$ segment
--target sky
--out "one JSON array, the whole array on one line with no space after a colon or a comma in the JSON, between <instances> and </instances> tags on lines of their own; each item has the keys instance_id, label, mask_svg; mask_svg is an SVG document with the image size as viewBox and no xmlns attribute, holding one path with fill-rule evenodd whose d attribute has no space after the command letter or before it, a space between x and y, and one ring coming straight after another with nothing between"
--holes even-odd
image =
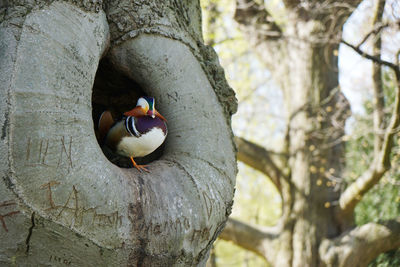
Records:
<instances>
[{"instance_id":1,"label":"sky","mask_svg":"<svg viewBox=\"0 0 400 267\"><path fill-rule=\"evenodd\" d=\"M367 99L372 97L372 65L371 61L362 57L347 46L342 44L339 50L339 81L342 91L350 103L353 115L361 115L365 113L363 104ZM350 43L355 44L360 43L363 38L371 29L368 27L359 25L368 25L373 9L373 0L362 1L360 5L344 25L343 39ZM400 50L400 32L394 33L386 31L382 36L384 44L382 51L382 58L389 61L394 62L395 60L394 56L396 51ZM395 20L400 20L400 0L388 0L385 6L384 19ZM353 116L346 122L346 133L351 132L355 121ZM361 48L370 54L371 42L367 42Z\"/></svg>"},{"instance_id":2,"label":"sky","mask_svg":"<svg viewBox=\"0 0 400 267\"><path fill-rule=\"evenodd\" d=\"M266 147L271 147L271 139L276 139L284 130L284 124L282 120L284 118L283 109L282 93L272 80L268 72L255 57L246 54L242 57L249 62L249 72L253 81L250 85L252 97L242 100L240 90L241 83L233 89L237 90L239 101L239 109L237 114L233 118L233 127L235 134L256 142ZM339 52L339 79L340 87L350 103L353 115L360 115L364 114L363 103L372 96L372 80L371 72L372 66L371 61L360 56L350 48L344 45L340 45ZM356 10L344 25L343 39L353 44L358 44L371 29L368 25L373 11L373 0L367 0L362 2ZM388 45L383 47L383 53L382 57L387 60L394 61L393 52L400 49L400 33L395 34L388 32L383 35L384 43ZM385 11L385 19L400 19L400 0L387 0ZM229 67L236 62L228 62L224 67L227 72L227 76L235 80L244 73L238 73L238 70ZM268 137L265 136L265 131L250 130L249 123L256 123L260 129L268 129ZM346 132L350 134L355 120L352 116L347 122L346 127ZM254 106L262 106L265 112L254 113ZM224 22L233 26L234 22L225 16ZM361 48L368 52L371 42L368 42ZM216 46L216 50L221 53L223 48Z\"/></svg>"}]
</instances>

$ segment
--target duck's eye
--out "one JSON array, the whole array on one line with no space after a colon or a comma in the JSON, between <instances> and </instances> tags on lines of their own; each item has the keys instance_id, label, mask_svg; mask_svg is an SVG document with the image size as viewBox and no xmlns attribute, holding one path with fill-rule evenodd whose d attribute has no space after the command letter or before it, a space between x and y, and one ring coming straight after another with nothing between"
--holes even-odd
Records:
<instances>
[{"instance_id":1,"label":"duck's eye","mask_svg":"<svg viewBox=\"0 0 400 267\"><path fill-rule=\"evenodd\" d=\"M121 119L123 113L134 108L136 100L141 96L146 95L146 94L139 84L123 73L114 67L111 61L106 57L100 61L94 82L92 94L92 113L94 129L94 132L98 131L98 124L101 114L106 110L110 111L115 121L117 121ZM110 161L121 167L131 167L132 165L129 158L122 157L117 158L110 150L104 149L104 139L100 140L98 138L99 146L103 147L103 152Z\"/></svg>"},{"instance_id":2,"label":"duck's eye","mask_svg":"<svg viewBox=\"0 0 400 267\"><path fill-rule=\"evenodd\" d=\"M107 110L111 112L113 119L117 122L122 119L124 112L131 110L136 106L140 106L145 110L146 114L152 104L153 106L155 100L151 101L142 96L147 95L141 86L132 79L115 67L109 59L106 57L100 61L94 82L92 94L92 111L94 130L98 139L99 144L107 158L113 163L121 167L132 168L132 163L129 157L124 156L120 156L106 146L104 138L99 139L100 135L98 125L99 120L102 113ZM154 152L142 158L135 158L135 161L139 164L146 164L160 158L163 152L163 145Z\"/></svg>"}]
</instances>

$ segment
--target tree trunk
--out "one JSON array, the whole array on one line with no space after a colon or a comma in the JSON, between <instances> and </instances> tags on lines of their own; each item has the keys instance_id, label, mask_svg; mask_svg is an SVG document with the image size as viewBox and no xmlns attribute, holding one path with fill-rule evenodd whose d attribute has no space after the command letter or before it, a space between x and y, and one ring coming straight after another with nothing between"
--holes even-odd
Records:
<instances>
[{"instance_id":1,"label":"tree trunk","mask_svg":"<svg viewBox=\"0 0 400 267\"><path fill-rule=\"evenodd\" d=\"M0 70L1 97L2 131L0 146L2 180L0 184L0 265L35 266L39 265L104 266L179 266L204 265L214 240L222 229L231 209L236 173L235 157L229 118L236 108L235 98L224 78L214 52L202 44L198 2L153 1L95 1L73 4L68 1L36 1L23 4L0 4ZM93 84L114 100L123 90L117 90L116 77L123 76L139 87L127 88L125 98L133 91L139 95L142 91L155 97L158 108L168 121L169 133L161 157L150 164L150 173L141 173L133 169L121 168L111 163L103 154L95 138L92 114L92 90ZM95 74L101 58L106 58L116 76L100 77Z\"/></svg>"},{"instance_id":2,"label":"tree trunk","mask_svg":"<svg viewBox=\"0 0 400 267\"><path fill-rule=\"evenodd\" d=\"M333 57L324 60L325 48L331 51L332 47L325 47L302 41L292 41L287 44L288 59L291 61L287 63L290 75L285 77L289 82L289 87L285 89L285 108L288 113L289 143L288 151L290 156L288 164L290 171L290 184L284 183L288 188L283 191L283 198L289 200L284 202L285 214L290 214L290 218L285 219L286 223L290 225L292 237L289 244L292 248L292 261L290 266L319 266L318 251L319 244L323 238L337 236L340 227L334 219L332 202L337 201L339 194L329 183L325 173L330 169L334 169L336 174L341 173L341 164L336 160L343 157L344 150L341 142L335 145L335 141L340 139L343 134L344 128L336 128L332 122L333 118L341 110L337 108L340 104L340 94L337 90L338 86L337 76L333 71L336 61ZM304 34L310 36L310 32ZM325 135L328 131L331 135ZM330 96L330 100L326 101Z\"/></svg>"},{"instance_id":3,"label":"tree trunk","mask_svg":"<svg viewBox=\"0 0 400 267\"><path fill-rule=\"evenodd\" d=\"M345 163L343 138L345 121L350 111L348 102L340 91L338 84L337 59L335 52L341 39L341 27L359 1L312 1L284 0L285 10L284 27L275 23L265 6L252 0L237 0L235 17L248 38L283 90L287 123L284 150L278 152L281 156L277 157L255 144L236 138L239 150L237 158L266 174L276 186L282 198L282 216L278 224L271 228L249 225L230 219L221 237L237 244L262 256L274 266L366 266L368 262L381 253L400 246L400 218L380 224L370 223L354 228L354 208L364 194L377 182L390 167L390 152L393 145L392 139L400 122L400 85L396 89L396 98L391 119L383 137L380 133L379 148L369 169L344 191L343 168ZM399 68L392 63L385 62L400 78Z\"/></svg>"},{"instance_id":4,"label":"tree trunk","mask_svg":"<svg viewBox=\"0 0 400 267\"><path fill-rule=\"evenodd\" d=\"M313 39L318 38L318 34L313 35L319 25L312 22L303 23L298 22L290 25L287 30L298 37L286 41L280 48L286 53L285 60L280 62L283 66L285 75L281 72L276 76L284 87L285 109L287 113L288 140L287 147L287 153L289 157L286 167L291 171L287 173L287 179L280 180L283 203L283 215L281 223L286 233L281 236L275 259L272 262L274 266L320 266L320 262L318 254L319 243L324 239L336 236L339 232L340 226L335 220L332 203L338 200L339 194L337 189L326 176L329 169L335 170L335 174L341 173L342 165L338 160L343 157L343 147L342 142L336 142L342 137L344 129L343 114L349 107L338 89L337 75L335 68L337 61L332 52L338 46L325 46L302 39L301 35Z\"/></svg>"}]
</instances>

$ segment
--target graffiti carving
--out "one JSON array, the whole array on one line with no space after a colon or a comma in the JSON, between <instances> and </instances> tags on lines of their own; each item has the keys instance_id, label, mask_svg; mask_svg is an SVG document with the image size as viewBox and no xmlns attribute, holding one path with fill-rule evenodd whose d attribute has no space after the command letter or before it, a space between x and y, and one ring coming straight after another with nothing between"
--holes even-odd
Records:
<instances>
[{"instance_id":1,"label":"graffiti carving","mask_svg":"<svg viewBox=\"0 0 400 267\"><path fill-rule=\"evenodd\" d=\"M64 135L57 140L41 139L33 139L29 137L27 141L25 160L25 166L41 166L57 168L62 166L66 166L68 168L73 168L72 151L72 146L73 140L71 136L67 142ZM48 154L53 155L58 155L55 157L49 157Z\"/></svg>"},{"instance_id":2,"label":"graffiti carving","mask_svg":"<svg viewBox=\"0 0 400 267\"><path fill-rule=\"evenodd\" d=\"M12 210L4 214L0 214L0 220L3 228L7 233L8 231L8 230L5 219L6 217L10 217L14 215L19 213L21 211L16 210ZM5 201L0 203L0 209L6 209L15 208L15 207L17 204L15 202L11 201Z\"/></svg>"},{"instance_id":3,"label":"graffiti carving","mask_svg":"<svg viewBox=\"0 0 400 267\"><path fill-rule=\"evenodd\" d=\"M122 217L118 210L110 213L100 213L98 207L86 207L80 200L80 194L75 185L72 185L72 188L65 200L60 203L56 203L54 199L54 193L53 188L61 184L56 181L51 181L40 186L40 189L45 190L47 195L47 202L49 207L45 210L56 218L54 219L60 220L71 226L77 226L106 227L119 227L122 223Z\"/></svg>"}]
</instances>

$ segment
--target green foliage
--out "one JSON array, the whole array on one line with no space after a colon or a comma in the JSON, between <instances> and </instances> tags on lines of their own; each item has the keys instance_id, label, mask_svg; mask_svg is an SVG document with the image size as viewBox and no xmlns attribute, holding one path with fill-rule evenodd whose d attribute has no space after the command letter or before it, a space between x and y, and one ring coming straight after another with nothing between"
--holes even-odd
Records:
<instances>
[{"instance_id":1,"label":"green foliage","mask_svg":"<svg viewBox=\"0 0 400 267\"><path fill-rule=\"evenodd\" d=\"M398 249L396 250L387 252L380 255L372 262L369 265L369 267L389 267L400 266L400 249Z\"/></svg>"},{"instance_id":2,"label":"green foliage","mask_svg":"<svg viewBox=\"0 0 400 267\"><path fill-rule=\"evenodd\" d=\"M357 205L356 210L356 222L358 225L362 225L368 222L377 222L383 220L392 219L400 215L400 176L398 173L395 177L391 178L386 177L376 186L372 189L366 194L361 202Z\"/></svg>"},{"instance_id":3,"label":"green foliage","mask_svg":"<svg viewBox=\"0 0 400 267\"><path fill-rule=\"evenodd\" d=\"M218 240L214 243L216 251L215 251L217 256L216 263L218 267L240 267L245 266L270 267L265 260L253 253L245 250L237 246L232 244L231 242L227 242L223 240Z\"/></svg>"},{"instance_id":4,"label":"green foliage","mask_svg":"<svg viewBox=\"0 0 400 267\"><path fill-rule=\"evenodd\" d=\"M236 134L266 147L273 140L277 138L274 133L280 129L276 118L272 117L268 109L273 105L269 105L269 101L277 102L275 97L272 101L269 94L277 95L281 92L272 86L268 93L266 86L270 81L269 74L251 48L249 43L236 26L233 16L235 4L230 0L201 0L203 11L203 30L205 42L210 45L217 51L221 64L225 69L228 82L234 88L239 100L239 111L233 118L232 125ZM233 209L231 217L250 223L267 226L274 225L280 216L281 206L281 201L277 190L267 177L239 162L239 172L237 178L236 190ZM239 247L230 242L219 240L214 243L217 267L226 266L232 267L239 266L268 266L264 259L253 253ZM271 4L278 5L279 1L271 0Z\"/></svg>"},{"instance_id":5,"label":"green foliage","mask_svg":"<svg viewBox=\"0 0 400 267\"><path fill-rule=\"evenodd\" d=\"M396 217L400 216L400 176L398 172L395 177L394 176L390 183L386 177L376 186L366 194L361 202L357 205L355 213L356 217L356 223L359 225L372 221L378 222L380 220L392 219ZM393 266L400 266L400 249L388 252L382 254L369 264L370 267L375 266L386 267Z\"/></svg>"},{"instance_id":6,"label":"green foliage","mask_svg":"<svg viewBox=\"0 0 400 267\"><path fill-rule=\"evenodd\" d=\"M393 167L391 171L387 173L383 179L363 197L362 201L356 206L355 213L356 225L362 225L369 222L378 222L382 220L386 220L393 219L400 216L400 170L398 167L400 163L398 155L394 157ZM400 266L400 249L384 253L371 262L369 266L381 266L379 267L388 266Z\"/></svg>"},{"instance_id":7,"label":"green foliage","mask_svg":"<svg viewBox=\"0 0 400 267\"><path fill-rule=\"evenodd\" d=\"M231 217L236 218L249 223L266 226L270 226L275 224L281 215L281 200L275 187L270 180L260 173L239 162L239 171L233 209ZM269 266L264 259L253 253L243 249L229 242L218 240L215 244L217 267L226 266L232 267L249 266L265 267Z\"/></svg>"},{"instance_id":8,"label":"green foliage","mask_svg":"<svg viewBox=\"0 0 400 267\"><path fill-rule=\"evenodd\" d=\"M392 167L385 175L378 184L373 187L363 198L361 202L356 206L355 213L355 220L357 225L362 225L371 222L377 222L384 220L393 219L400 216L400 148L399 144L400 139L398 137L393 141L397 143L393 149L391 157ZM368 168L372 160L374 133L369 129L373 129L372 120L372 114L373 108L371 100L364 103L365 114L359 116L355 124L352 137L346 146L347 154L346 162L349 169L347 172L348 182L352 182ZM368 266L400 266L400 249L382 254L372 262ZM385 102L386 107L393 107L394 99L394 81L392 73L385 71L383 75ZM390 118L390 114L386 114L386 123ZM392 110L389 108L388 113Z\"/></svg>"},{"instance_id":9,"label":"green foliage","mask_svg":"<svg viewBox=\"0 0 400 267\"><path fill-rule=\"evenodd\" d=\"M263 226L272 226L277 222L281 214L281 200L277 191L277 190L270 180L262 174L256 171L242 163L239 163L239 173L237 181L237 188L234 201L241 205L234 205L231 217L238 218L245 220L246 222Z\"/></svg>"},{"instance_id":10,"label":"green foliage","mask_svg":"<svg viewBox=\"0 0 400 267\"><path fill-rule=\"evenodd\" d=\"M203 11L203 26L205 42L213 47L217 52L222 65L225 69L228 82L234 88L239 100L239 111L233 118L232 124L235 134L265 147L271 148L271 144L280 144L283 136L283 126L284 116L281 92L278 87L271 82L269 72L250 47L249 41L245 39L239 30L233 18L234 8L234 1L228 0L201 0ZM267 226L272 225L278 220L281 210L281 201L276 189L265 176L240 163L232 217L250 223ZM360 225L370 222L394 218L400 216L400 149L397 145L392 152L393 164L392 169L385 176L363 199L357 206L355 215L356 223ZM373 156L373 131L372 114L373 106L371 101L365 101L364 106L364 112L355 117L355 123L345 138L349 141L346 148L347 152L345 160L349 170L344 174L347 183L351 183L368 168ZM218 240L215 244L216 266L268 266L264 260L253 253L240 248L229 242ZM263 0L266 6L276 23L285 28L284 11L281 0ZM398 250L380 255L370 266L400 266L400 252ZM392 107L394 98L393 74L385 70L383 74L385 102L387 107ZM356 30L362 30L358 22ZM384 120L390 120L389 113Z\"/></svg>"}]
</instances>

